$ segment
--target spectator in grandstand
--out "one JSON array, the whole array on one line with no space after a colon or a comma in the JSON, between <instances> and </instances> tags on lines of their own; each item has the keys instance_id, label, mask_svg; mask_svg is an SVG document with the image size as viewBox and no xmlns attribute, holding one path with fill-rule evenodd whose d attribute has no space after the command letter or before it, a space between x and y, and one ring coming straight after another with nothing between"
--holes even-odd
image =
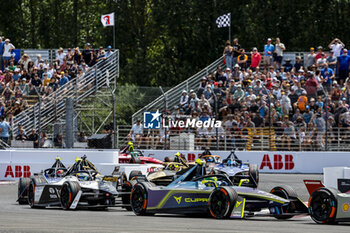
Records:
<instances>
[{"instance_id":1,"label":"spectator in grandstand","mask_svg":"<svg viewBox=\"0 0 350 233\"><path fill-rule=\"evenodd\" d=\"M312 64L313 66L316 62L315 56L316 58L315 50L312 46L310 49L310 53L308 54L306 59L305 66L306 66L308 70L312 70L311 68Z\"/></svg>"},{"instance_id":2,"label":"spectator in grandstand","mask_svg":"<svg viewBox=\"0 0 350 233\"><path fill-rule=\"evenodd\" d=\"M228 41L226 41L226 43L222 57L223 56L225 59L226 67L232 69L233 57L233 46L232 48L231 43L228 39Z\"/></svg>"},{"instance_id":3,"label":"spectator in grandstand","mask_svg":"<svg viewBox=\"0 0 350 233\"><path fill-rule=\"evenodd\" d=\"M266 70L271 64L272 60L272 56L275 49L274 45L271 44L272 40L273 39L269 38L267 39L267 43L264 47L264 65Z\"/></svg>"},{"instance_id":4,"label":"spectator in grandstand","mask_svg":"<svg viewBox=\"0 0 350 233\"><path fill-rule=\"evenodd\" d=\"M35 55L37 56L37 58L34 63L34 66L39 67L39 64L42 63L41 55L39 54Z\"/></svg>"},{"instance_id":5,"label":"spectator in grandstand","mask_svg":"<svg viewBox=\"0 0 350 233\"><path fill-rule=\"evenodd\" d=\"M93 53L91 49L90 48L90 43L86 43L86 46L82 53L82 56L86 64L91 65L91 62L93 57Z\"/></svg>"},{"instance_id":6,"label":"spectator in grandstand","mask_svg":"<svg viewBox=\"0 0 350 233\"><path fill-rule=\"evenodd\" d=\"M107 47L107 52L105 54L106 59L108 57L113 53L112 48L109 44Z\"/></svg>"},{"instance_id":7,"label":"spectator in grandstand","mask_svg":"<svg viewBox=\"0 0 350 233\"><path fill-rule=\"evenodd\" d=\"M261 60L261 56L256 47L254 47L251 53L251 63L250 68L254 73L258 68L259 67L260 67Z\"/></svg>"},{"instance_id":8,"label":"spectator in grandstand","mask_svg":"<svg viewBox=\"0 0 350 233\"><path fill-rule=\"evenodd\" d=\"M326 55L325 53L321 53L320 55L320 59L319 57L316 62L316 66L318 70L322 70L325 66L327 63Z\"/></svg>"},{"instance_id":9,"label":"spectator in grandstand","mask_svg":"<svg viewBox=\"0 0 350 233\"><path fill-rule=\"evenodd\" d=\"M4 65L5 69L9 64L10 59L11 61L12 56L11 52L13 51L11 50L15 49L15 47L11 42L10 44L10 39L6 38L8 39L5 39L5 42L3 50L3 55Z\"/></svg>"},{"instance_id":10,"label":"spectator in grandstand","mask_svg":"<svg viewBox=\"0 0 350 233\"><path fill-rule=\"evenodd\" d=\"M61 134L57 134L55 138L54 139L54 146L60 148L64 148L65 146L62 135Z\"/></svg>"},{"instance_id":11,"label":"spectator in grandstand","mask_svg":"<svg viewBox=\"0 0 350 233\"><path fill-rule=\"evenodd\" d=\"M317 98L317 95L318 83L316 79L314 74L310 72L307 77L308 77L307 82L306 80L305 88L307 93L307 97L310 98ZM327 67L327 64L326 65Z\"/></svg>"},{"instance_id":12,"label":"spectator in grandstand","mask_svg":"<svg viewBox=\"0 0 350 233\"><path fill-rule=\"evenodd\" d=\"M1 139L4 143L8 144L9 134L11 128L9 122L7 122L5 118L3 117L5 116L0 116L0 141Z\"/></svg>"},{"instance_id":13,"label":"spectator in grandstand","mask_svg":"<svg viewBox=\"0 0 350 233\"><path fill-rule=\"evenodd\" d=\"M67 83L69 82L69 81L68 77L64 76L64 72L61 72L61 76L59 80L59 83L60 87L61 87Z\"/></svg>"},{"instance_id":14,"label":"spectator in grandstand","mask_svg":"<svg viewBox=\"0 0 350 233\"><path fill-rule=\"evenodd\" d=\"M304 64L300 56L296 56L296 61L294 65L292 70L294 71L292 72L297 72L297 71L302 69L304 68Z\"/></svg>"},{"instance_id":15,"label":"spectator in grandstand","mask_svg":"<svg viewBox=\"0 0 350 233\"><path fill-rule=\"evenodd\" d=\"M77 139L78 142L87 142L87 137L85 131L84 131L80 132L80 133Z\"/></svg>"},{"instance_id":16,"label":"spectator in grandstand","mask_svg":"<svg viewBox=\"0 0 350 233\"><path fill-rule=\"evenodd\" d=\"M274 55L273 54L274 60L274 68L275 70L280 69L282 63L283 57L283 51L287 49L286 48L284 44L280 42L280 38L277 37L276 40Z\"/></svg>"},{"instance_id":17,"label":"spectator in grandstand","mask_svg":"<svg viewBox=\"0 0 350 233\"><path fill-rule=\"evenodd\" d=\"M22 129L20 130L19 131L19 132L15 138L15 140L18 140L23 142L28 139L27 138L27 137L23 129Z\"/></svg>"},{"instance_id":18,"label":"spectator in grandstand","mask_svg":"<svg viewBox=\"0 0 350 233\"><path fill-rule=\"evenodd\" d=\"M337 61L337 57L335 56L333 51L330 51L329 55L326 60L326 62L329 68L333 70L334 73L336 70Z\"/></svg>"},{"instance_id":19,"label":"spectator in grandstand","mask_svg":"<svg viewBox=\"0 0 350 233\"><path fill-rule=\"evenodd\" d=\"M326 58L326 54L324 53L323 48L322 46L318 46L317 48L318 52L315 57L316 64L318 60L318 59L322 58Z\"/></svg>"},{"instance_id":20,"label":"spectator in grandstand","mask_svg":"<svg viewBox=\"0 0 350 233\"><path fill-rule=\"evenodd\" d=\"M128 140L131 141L136 142L138 147L139 147L141 142L142 142L143 132L143 127L140 119L137 119L137 121L132 127L128 135L127 136Z\"/></svg>"},{"instance_id":21,"label":"spectator in grandstand","mask_svg":"<svg viewBox=\"0 0 350 233\"><path fill-rule=\"evenodd\" d=\"M336 59L338 59L337 68L339 77L339 81L340 85L343 85L345 80L348 76L349 75L350 57L348 54L348 53L347 49L343 49L343 54Z\"/></svg>"},{"instance_id":22,"label":"spectator in grandstand","mask_svg":"<svg viewBox=\"0 0 350 233\"><path fill-rule=\"evenodd\" d=\"M36 132L35 128L34 127L31 131L31 132L30 136L29 134L27 140L29 141L33 141L34 148L38 148L39 146L39 136Z\"/></svg>"},{"instance_id":23,"label":"spectator in grandstand","mask_svg":"<svg viewBox=\"0 0 350 233\"><path fill-rule=\"evenodd\" d=\"M334 53L334 56L337 57L341 55L341 51L345 46L345 45L340 39L336 38L332 40L328 46L331 50L332 53Z\"/></svg>"},{"instance_id":24,"label":"spectator in grandstand","mask_svg":"<svg viewBox=\"0 0 350 233\"><path fill-rule=\"evenodd\" d=\"M3 58L4 46L5 42L4 42L2 37L0 35L0 70L3 71L4 71L4 65L3 67L4 63Z\"/></svg>"},{"instance_id":25,"label":"spectator in grandstand","mask_svg":"<svg viewBox=\"0 0 350 233\"><path fill-rule=\"evenodd\" d=\"M59 62L58 64L59 66L63 64L64 58L65 60L66 54L64 52L62 47L60 47L56 55L56 60L57 58Z\"/></svg>"},{"instance_id":26,"label":"spectator in grandstand","mask_svg":"<svg viewBox=\"0 0 350 233\"><path fill-rule=\"evenodd\" d=\"M245 53L245 51L242 47L240 50L240 54L237 58L237 61L239 65L242 70L246 70L248 67L247 63L248 59L248 57Z\"/></svg>"},{"instance_id":27,"label":"spectator in grandstand","mask_svg":"<svg viewBox=\"0 0 350 233\"><path fill-rule=\"evenodd\" d=\"M233 61L232 65L233 65L237 64L237 59L240 54L241 45L239 43L238 38L234 38L233 41L232 47L233 57ZM231 69L232 71L232 66Z\"/></svg>"}]
</instances>

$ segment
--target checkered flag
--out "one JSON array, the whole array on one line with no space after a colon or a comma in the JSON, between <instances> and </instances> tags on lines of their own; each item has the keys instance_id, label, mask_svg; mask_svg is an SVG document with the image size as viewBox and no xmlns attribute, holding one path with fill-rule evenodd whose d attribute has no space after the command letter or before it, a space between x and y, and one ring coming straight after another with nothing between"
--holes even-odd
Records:
<instances>
[{"instance_id":1,"label":"checkered flag","mask_svg":"<svg viewBox=\"0 0 350 233\"><path fill-rule=\"evenodd\" d=\"M229 13L218 17L216 21L216 23L218 27L218 28L225 27L229 27L230 25L230 13Z\"/></svg>"}]
</instances>

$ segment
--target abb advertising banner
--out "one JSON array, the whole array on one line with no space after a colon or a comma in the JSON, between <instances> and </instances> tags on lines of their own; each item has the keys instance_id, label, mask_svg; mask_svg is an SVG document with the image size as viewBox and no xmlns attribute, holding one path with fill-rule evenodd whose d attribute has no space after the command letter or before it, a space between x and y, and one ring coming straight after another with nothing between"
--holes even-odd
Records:
<instances>
[{"instance_id":1,"label":"abb advertising banner","mask_svg":"<svg viewBox=\"0 0 350 233\"><path fill-rule=\"evenodd\" d=\"M244 162L250 162L248 163L258 164L260 172L273 173L322 173L324 167L345 166L350 166L350 152L299 152L277 151L236 151L237 157ZM186 158L190 162L194 161L204 151L186 151L164 150L145 150L144 153L147 156L151 156L162 160L166 157L173 157L176 152L182 153ZM230 151L210 151L214 155L218 155L223 159L227 157L230 153Z\"/></svg>"},{"instance_id":2,"label":"abb advertising banner","mask_svg":"<svg viewBox=\"0 0 350 233\"><path fill-rule=\"evenodd\" d=\"M118 151L96 151L62 150L5 150L0 152L0 180L16 180L21 177L29 177L31 174L40 172L52 166L56 157L60 157L63 164L67 167L71 166L75 161L76 157L81 157L86 155L89 160L93 162L97 169L104 175L110 175L117 164L118 158Z\"/></svg>"}]
</instances>

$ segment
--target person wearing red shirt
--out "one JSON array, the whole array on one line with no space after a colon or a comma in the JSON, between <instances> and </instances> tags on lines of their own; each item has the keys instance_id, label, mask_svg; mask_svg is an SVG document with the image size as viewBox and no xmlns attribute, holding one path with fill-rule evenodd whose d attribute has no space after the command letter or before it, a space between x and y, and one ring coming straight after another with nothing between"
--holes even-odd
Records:
<instances>
[{"instance_id":1,"label":"person wearing red shirt","mask_svg":"<svg viewBox=\"0 0 350 233\"><path fill-rule=\"evenodd\" d=\"M271 81L271 78L267 78L266 81L266 88L269 90L271 90L273 85Z\"/></svg>"},{"instance_id":2,"label":"person wearing red shirt","mask_svg":"<svg viewBox=\"0 0 350 233\"><path fill-rule=\"evenodd\" d=\"M308 98L315 98L316 100L317 96L318 83L317 80L315 79L315 75L312 72L308 72L308 75L309 77L306 82L305 87L307 94Z\"/></svg>"},{"instance_id":3,"label":"person wearing red shirt","mask_svg":"<svg viewBox=\"0 0 350 233\"><path fill-rule=\"evenodd\" d=\"M261 56L259 52L258 53L257 48L253 48L253 51L251 53L251 62L250 69L253 71L255 71L258 66L260 66L261 60Z\"/></svg>"},{"instance_id":4,"label":"person wearing red shirt","mask_svg":"<svg viewBox=\"0 0 350 233\"><path fill-rule=\"evenodd\" d=\"M323 57L323 53L324 54L324 58L328 57L327 56L323 51L323 47L321 46L320 46L316 49L318 49L318 52L315 57L315 61L317 62L317 60Z\"/></svg>"}]
</instances>

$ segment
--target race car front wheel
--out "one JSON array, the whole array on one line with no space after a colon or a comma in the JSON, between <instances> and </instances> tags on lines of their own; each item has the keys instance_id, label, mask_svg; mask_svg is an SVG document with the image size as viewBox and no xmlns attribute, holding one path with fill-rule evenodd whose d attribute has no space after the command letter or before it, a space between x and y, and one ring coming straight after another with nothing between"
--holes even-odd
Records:
<instances>
[{"instance_id":1,"label":"race car front wheel","mask_svg":"<svg viewBox=\"0 0 350 233\"><path fill-rule=\"evenodd\" d=\"M209 197L209 201L208 203L209 207L209 211L212 217L218 219L222 219L229 218L236 203L238 196L235 190L229 187L218 187L212 191Z\"/></svg>"},{"instance_id":2,"label":"race car front wheel","mask_svg":"<svg viewBox=\"0 0 350 233\"><path fill-rule=\"evenodd\" d=\"M63 185L60 192L60 200L62 208L66 210L69 210L76 196L80 190L80 186L78 182L76 182L66 181Z\"/></svg>"},{"instance_id":3,"label":"race car front wheel","mask_svg":"<svg viewBox=\"0 0 350 233\"><path fill-rule=\"evenodd\" d=\"M298 197L295 191L291 187L287 185L282 185L284 186L278 186L273 188L270 192L270 193L283 198L289 200L292 198L296 198ZM283 213L282 213L280 214L275 215L274 217L278 219L288 219L293 217L293 215L283 215L284 212L285 213L293 213L296 211L296 207L294 203L292 202L291 202L287 205L282 207Z\"/></svg>"},{"instance_id":4,"label":"race car front wheel","mask_svg":"<svg viewBox=\"0 0 350 233\"><path fill-rule=\"evenodd\" d=\"M311 195L309 201L309 212L310 214L312 219L317 223L322 224L320 223L325 223L330 224L335 223L337 208L337 200L336 196L338 191L334 189L328 188L317 188Z\"/></svg>"},{"instance_id":5,"label":"race car front wheel","mask_svg":"<svg viewBox=\"0 0 350 233\"><path fill-rule=\"evenodd\" d=\"M141 183L137 183L133 188L131 193L131 197L130 201L131 203L131 207L135 214L141 216L150 215L150 213L147 213L147 209L148 194L147 190L151 187L155 185L154 184L147 182L143 182Z\"/></svg>"}]
</instances>

